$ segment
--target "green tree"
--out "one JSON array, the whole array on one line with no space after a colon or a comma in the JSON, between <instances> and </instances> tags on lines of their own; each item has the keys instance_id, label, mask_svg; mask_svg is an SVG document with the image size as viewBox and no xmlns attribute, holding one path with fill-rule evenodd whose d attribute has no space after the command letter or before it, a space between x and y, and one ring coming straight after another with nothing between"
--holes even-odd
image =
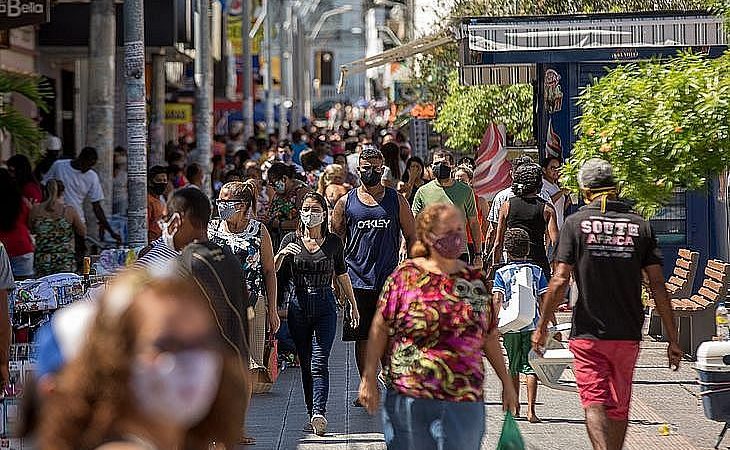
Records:
<instances>
[{"instance_id":1,"label":"green tree","mask_svg":"<svg viewBox=\"0 0 730 450\"><path fill-rule=\"evenodd\" d=\"M11 136L16 152L28 156L32 161L40 155L40 144L45 135L31 118L27 117L9 102L10 95L22 95L32 102L43 111L47 111L46 99L50 96L50 90L41 77L33 75L23 74L8 71L0 70L0 130L5 134Z\"/></svg>"},{"instance_id":2,"label":"green tree","mask_svg":"<svg viewBox=\"0 0 730 450\"><path fill-rule=\"evenodd\" d=\"M577 101L583 113L576 130L580 136L564 169L564 182L577 191L577 172L581 164L589 158L597 156L609 160L614 166L623 196L636 200L638 210L649 216L668 200L675 188L699 189L704 186L709 176L715 175L730 165L730 63L730 53L713 60L694 54L684 53L668 61L624 65L618 67L583 91Z\"/></svg>"},{"instance_id":3,"label":"green tree","mask_svg":"<svg viewBox=\"0 0 730 450\"><path fill-rule=\"evenodd\" d=\"M532 137L532 88L528 85L500 86L495 85L475 86L463 86L459 84L457 71L452 70L447 85L448 93L434 123L436 131L448 135L446 146L464 153L471 153L474 147L478 146L488 125L493 122L504 124L508 133L520 140L527 141Z\"/></svg>"}]
</instances>

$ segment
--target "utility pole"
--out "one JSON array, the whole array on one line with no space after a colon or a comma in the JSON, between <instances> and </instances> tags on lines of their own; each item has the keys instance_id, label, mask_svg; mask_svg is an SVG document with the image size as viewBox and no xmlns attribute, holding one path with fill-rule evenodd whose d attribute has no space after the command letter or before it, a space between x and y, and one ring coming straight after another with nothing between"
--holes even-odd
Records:
<instances>
[{"instance_id":1,"label":"utility pole","mask_svg":"<svg viewBox=\"0 0 730 450\"><path fill-rule=\"evenodd\" d=\"M242 107L243 129L243 135L244 139L253 136L254 132L253 121L253 100L251 95L252 87L252 66L251 41L249 34L251 26L251 0L242 0L242 60Z\"/></svg>"},{"instance_id":2,"label":"utility pole","mask_svg":"<svg viewBox=\"0 0 730 450\"><path fill-rule=\"evenodd\" d=\"M197 108L195 117L196 148L191 156L191 160L199 165L203 172L203 190L209 197L211 194L210 176L211 152L211 130L212 122L211 99L212 82L211 77L211 47L210 43L211 35L211 27L210 23L211 9L210 0L198 0L198 17L199 21L198 32L198 41L199 45L196 49L196 104Z\"/></svg>"},{"instance_id":3,"label":"utility pole","mask_svg":"<svg viewBox=\"0 0 730 450\"><path fill-rule=\"evenodd\" d=\"M301 116L302 112L301 105L302 96L301 89L301 76L293 77L293 69L295 66L298 70L302 68L301 55L301 47L299 44L299 36L301 25L299 18L298 12L292 14L291 26L289 30L289 47L291 54L291 74L290 83L292 86L292 106L291 110L292 120L292 129L299 130L302 126Z\"/></svg>"},{"instance_id":4,"label":"utility pole","mask_svg":"<svg viewBox=\"0 0 730 450\"><path fill-rule=\"evenodd\" d=\"M150 153L149 165L160 165L164 163L165 159L164 125L165 107L165 55L161 53L152 54L152 95L150 124L149 131Z\"/></svg>"},{"instance_id":5,"label":"utility pole","mask_svg":"<svg viewBox=\"0 0 730 450\"><path fill-rule=\"evenodd\" d=\"M274 0L266 0L266 16L264 24L264 35L266 64L265 77L266 101L265 110L266 128L267 136L274 132L275 123L274 100L273 102L272 49L271 51L272 43L271 30L272 22L272 11L271 4Z\"/></svg>"},{"instance_id":6,"label":"utility pole","mask_svg":"<svg viewBox=\"0 0 730 450\"><path fill-rule=\"evenodd\" d=\"M144 0L125 0L124 4L125 56L124 60L126 95L126 118L128 154L128 187L129 195L128 222L129 247L139 247L147 245L147 164L146 151L147 137L145 79L144 9Z\"/></svg>"},{"instance_id":7,"label":"utility pole","mask_svg":"<svg viewBox=\"0 0 730 450\"><path fill-rule=\"evenodd\" d=\"M115 7L114 0L92 0L90 4L90 31L88 69L88 97L86 145L95 148L98 153L98 161L95 169L99 176L103 188L104 196L103 206L107 214L111 214L113 193L113 160L115 89L115 62L116 32ZM95 221L91 221L89 225L95 225Z\"/></svg>"},{"instance_id":8,"label":"utility pole","mask_svg":"<svg viewBox=\"0 0 730 450\"><path fill-rule=\"evenodd\" d=\"M291 63L291 54L288 48L288 40L287 38L291 24L292 9L290 3L286 9L286 13L284 16L284 20L279 28L279 40L280 62L281 77L280 100L280 111L279 134L280 139L286 139L289 125L288 120L288 109L287 105L291 93L289 81L290 77L289 70Z\"/></svg>"}]
</instances>

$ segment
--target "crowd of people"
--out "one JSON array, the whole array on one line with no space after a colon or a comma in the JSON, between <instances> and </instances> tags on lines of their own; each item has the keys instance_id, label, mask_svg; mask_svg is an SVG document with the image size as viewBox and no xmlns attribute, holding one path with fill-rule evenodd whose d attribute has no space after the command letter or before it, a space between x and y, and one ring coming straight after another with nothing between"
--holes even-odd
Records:
<instances>
[{"instance_id":1,"label":"crowd of people","mask_svg":"<svg viewBox=\"0 0 730 450\"><path fill-rule=\"evenodd\" d=\"M530 350L542 351L555 310L563 303L572 272L580 296L574 312L571 348L576 355L576 375L594 448L619 449L625 435L631 376L640 338L641 272L647 272L659 313L671 324L656 242L648 224L619 199L611 170L604 161L589 161L581 172L581 184L588 206L572 216L570 193L559 186L560 159L548 158L539 165L525 155L512 161L512 184L489 202L473 193L475 160L435 148L426 161L414 155L402 132L344 121L334 130L297 130L289 142L273 135L239 144L217 137L210 179L196 162L188 163L190 145L167 146L167 165L148 168L148 246L141 250L134 266L115 278L96 303L85 334L76 330L70 346L63 314L57 314L44 333L40 353L35 422L26 428L50 448L151 449L204 448L214 442L227 446L257 442L242 424L253 391L268 390L275 381L268 357L276 337L282 365L299 367L308 417L306 430L324 436L328 426L329 358L341 325L343 341L354 342L355 359L361 378L359 394L351 403L375 413L385 389L382 412L386 443L392 449L477 449L484 433L484 355L501 383L503 408L519 415L520 374L527 377L527 420L536 422L537 379L527 357ZM0 200L0 294L7 295L13 280L73 270L86 251L84 201L90 202L101 233L124 240L109 222L101 205L104 195L94 166L99 155L88 146L75 159L53 159L50 153L34 171L27 157L13 156L0 171L0 190L9 193ZM497 327L499 310L512 300L514 281L524 272L537 300L533 323L501 335ZM621 228L632 244L610 245L594 235L613 235ZM669 335L671 363L678 363L676 336ZM610 350L617 340L626 341L620 359ZM611 309L614 295L605 286L624 301L621 311ZM115 166L125 159L123 148L115 151ZM500 345L500 336L509 358L506 365ZM603 217L600 228L593 224L596 215ZM126 203L115 197L115 209ZM621 315L631 311L630 324Z\"/></svg>"}]
</instances>

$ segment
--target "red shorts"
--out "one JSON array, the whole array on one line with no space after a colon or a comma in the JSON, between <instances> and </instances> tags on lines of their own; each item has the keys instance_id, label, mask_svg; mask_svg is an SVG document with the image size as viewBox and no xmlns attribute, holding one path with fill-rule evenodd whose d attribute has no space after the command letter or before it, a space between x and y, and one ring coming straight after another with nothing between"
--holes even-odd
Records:
<instances>
[{"instance_id":1,"label":"red shorts","mask_svg":"<svg viewBox=\"0 0 730 450\"><path fill-rule=\"evenodd\" d=\"M628 420L633 374L639 351L639 341L575 339L569 341L569 348L574 355L574 372L583 408L598 404L605 406L607 418L614 420Z\"/></svg>"}]
</instances>

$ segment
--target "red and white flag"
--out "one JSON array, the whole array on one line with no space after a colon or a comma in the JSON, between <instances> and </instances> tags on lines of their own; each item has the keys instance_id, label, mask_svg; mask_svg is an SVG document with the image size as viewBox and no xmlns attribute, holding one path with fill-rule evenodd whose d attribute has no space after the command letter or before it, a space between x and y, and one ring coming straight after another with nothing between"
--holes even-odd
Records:
<instances>
[{"instance_id":1,"label":"red and white flag","mask_svg":"<svg viewBox=\"0 0 730 450\"><path fill-rule=\"evenodd\" d=\"M476 167L473 186L477 195L491 201L498 192L511 185L512 181L510 174L511 165L507 158L507 151L504 145L506 140L506 132L496 124L492 123L487 127L476 155Z\"/></svg>"}]
</instances>

